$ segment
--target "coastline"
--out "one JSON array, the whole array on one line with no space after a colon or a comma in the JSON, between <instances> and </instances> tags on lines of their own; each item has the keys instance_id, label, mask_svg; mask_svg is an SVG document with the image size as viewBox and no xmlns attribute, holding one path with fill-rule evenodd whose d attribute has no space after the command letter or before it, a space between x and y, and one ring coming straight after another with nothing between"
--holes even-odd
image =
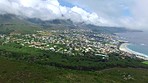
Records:
<instances>
[{"instance_id":1,"label":"coastline","mask_svg":"<svg viewBox=\"0 0 148 83\"><path fill-rule=\"evenodd\" d=\"M143 59L144 60L148 60L148 56L142 53L137 52L132 50L127 47L127 46L131 44L129 43L123 43L119 46L119 50L122 51L132 54L135 54L137 58Z\"/></svg>"}]
</instances>

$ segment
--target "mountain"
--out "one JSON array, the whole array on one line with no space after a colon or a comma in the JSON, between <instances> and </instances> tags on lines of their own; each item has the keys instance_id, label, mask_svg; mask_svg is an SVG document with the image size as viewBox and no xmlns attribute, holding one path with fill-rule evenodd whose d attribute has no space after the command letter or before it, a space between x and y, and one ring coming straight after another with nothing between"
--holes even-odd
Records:
<instances>
[{"instance_id":1,"label":"mountain","mask_svg":"<svg viewBox=\"0 0 148 83\"><path fill-rule=\"evenodd\" d=\"M82 25L82 27L85 27L92 30L92 31L97 32L110 33L117 33L129 31L130 30L123 27L116 27L102 26L89 25L91 24L88 25Z\"/></svg>"},{"instance_id":2,"label":"mountain","mask_svg":"<svg viewBox=\"0 0 148 83\"><path fill-rule=\"evenodd\" d=\"M4 15L0 15L0 33L6 33L4 34L13 32L22 33L31 33L35 31L36 30L41 30L41 28L39 28L39 26L27 21L22 17L11 14L2 14Z\"/></svg>"},{"instance_id":3,"label":"mountain","mask_svg":"<svg viewBox=\"0 0 148 83\"><path fill-rule=\"evenodd\" d=\"M27 20L35 24L37 24L47 29L90 29L96 32L112 33L123 32L127 31L129 30L123 27L116 27L102 26L97 26L89 24L81 23L75 23L73 22L69 19L65 20L59 19L50 20L46 21L42 21L41 19L34 18L31 18L27 19Z\"/></svg>"},{"instance_id":4,"label":"mountain","mask_svg":"<svg viewBox=\"0 0 148 83\"><path fill-rule=\"evenodd\" d=\"M123 27L117 27L101 26L97 26L89 24L81 23L75 23L73 22L69 19L60 19L48 20L44 20L46 21L36 18L28 18L15 15L11 14L2 14L4 15L0 15L0 33L9 33L13 32L26 33L32 33L38 30L43 30L60 29L60 30L67 29L89 29L95 32L106 33L116 33L129 31L133 31L135 30L130 30Z\"/></svg>"},{"instance_id":5,"label":"mountain","mask_svg":"<svg viewBox=\"0 0 148 83\"><path fill-rule=\"evenodd\" d=\"M63 19L56 19L43 21L43 20L36 18L28 18L27 20L32 23L37 24L40 26L41 26L45 29L71 29L76 28L73 22L69 19L65 20Z\"/></svg>"}]
</instances>

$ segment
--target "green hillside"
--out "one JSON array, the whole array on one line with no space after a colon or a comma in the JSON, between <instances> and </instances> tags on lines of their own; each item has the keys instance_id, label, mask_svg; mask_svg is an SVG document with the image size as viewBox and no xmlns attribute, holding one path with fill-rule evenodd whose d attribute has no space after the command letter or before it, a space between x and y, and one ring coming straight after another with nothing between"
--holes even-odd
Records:
<instances>
[{"instance_id":1,"label":"green hillside","mask_svg":"<svg viewBox=\"0 0 148 83\"><path fill-rule=\"evenodd\" d=\"M43 50L32 48L27 47L23 47L17 44L13 43L9 44L0 46L0 83L99 83L140 83L146 83L148 80L147 75L148 77L148 72L147 65L144 65L141 61L128 58L123 60L118 56L116 55L111 55L110 60L107 62L101 61L100 62L99 57L93 57L85 56L87 57L74 56L72 57L61 54Z\"/></svg>"},{"instance_id":2,"label":"green hillside","mask_svg":"<svg viewBox=\"0 0 148 83\"><path fill-rule=\"evenodd\" d=\"M46 67L41 66L33 64L29 64L24 62L20 62L11 60L3 59L5 58L0 58L0 79L0 83L140 83L147 83L148 79L148 70L144 69L123 68L113 68L100 71L82 71L63 69L59 69L55 67L50 66Z\"/></svg>"},{"instance_id":3,"label":"green hillside","mask_svg":"<svg viewBox=\"0 0 148 83\"><path fill-rule=\"evenodd\" d=\"M37 30L41 30L41 28L39 28L39 26L33 24L26 21L21 17L15 15L9 14L3 14L5 15L0 15L0 33L5 33L3 34L8 33L14 32L21 33L32 33Z\"/></svg>"}]
</instances>

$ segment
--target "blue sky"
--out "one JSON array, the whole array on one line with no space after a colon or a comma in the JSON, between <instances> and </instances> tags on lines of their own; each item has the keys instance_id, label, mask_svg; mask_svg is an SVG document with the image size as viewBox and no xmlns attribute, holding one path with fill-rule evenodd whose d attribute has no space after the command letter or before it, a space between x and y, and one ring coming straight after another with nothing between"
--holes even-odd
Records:
<instances>
[{"instance_id":1,"label":"blue sky","mask_svg":"<svg viewBox=\"0 0 148 83\"><path fill-rule=\"evenodd\" d=\"M69 2L65 0L58 0L61 6L64 6L72 8L72 7L77 6L82 8L86 11L88 12L92 12L92 10L91 9L86 7L82 7L81 5L77 5L75 2L74 4Z\"/></svg>"},{"instance_id":2,"label":"blue sky","mask_svg":"<svg viewBox=\"0 0 148 83\"><path fill-rule=\"evenodd\" d=\"M132 16L130 11L131 10L127 9L123 11L123 15L126 16Z\"/></svg>"},{"instance_id":3,"label":"blue sky","mask_svg":"<svg viewBox=\"0 0 148 83\"><path fill-rule=\"evenodd\" d=\"M58 0L61 5L63 6L70 7L71 8L75 6L75 5L64 0Z\"/></svg>"}]
</instances>

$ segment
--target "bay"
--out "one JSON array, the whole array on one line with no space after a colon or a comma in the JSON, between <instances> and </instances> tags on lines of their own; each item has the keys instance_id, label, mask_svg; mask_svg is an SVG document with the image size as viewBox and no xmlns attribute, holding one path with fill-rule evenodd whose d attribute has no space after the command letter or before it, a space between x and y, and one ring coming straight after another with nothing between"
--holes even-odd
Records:
<instances>
[{"instance_id":1,"label":"bay","mask_svg":"<svg viewBox=\"0 0 148 83\"><path fill-rule=\"evenodd\" d=\"M148 31L144 31L146 32L131 32L121 33L117 34L121 37L122 37L122 39L130 42L131 44L130 43L127 47L132 50L137 52L142 53L146 55L148 55Z\"/></svg>"}]
</instances>

